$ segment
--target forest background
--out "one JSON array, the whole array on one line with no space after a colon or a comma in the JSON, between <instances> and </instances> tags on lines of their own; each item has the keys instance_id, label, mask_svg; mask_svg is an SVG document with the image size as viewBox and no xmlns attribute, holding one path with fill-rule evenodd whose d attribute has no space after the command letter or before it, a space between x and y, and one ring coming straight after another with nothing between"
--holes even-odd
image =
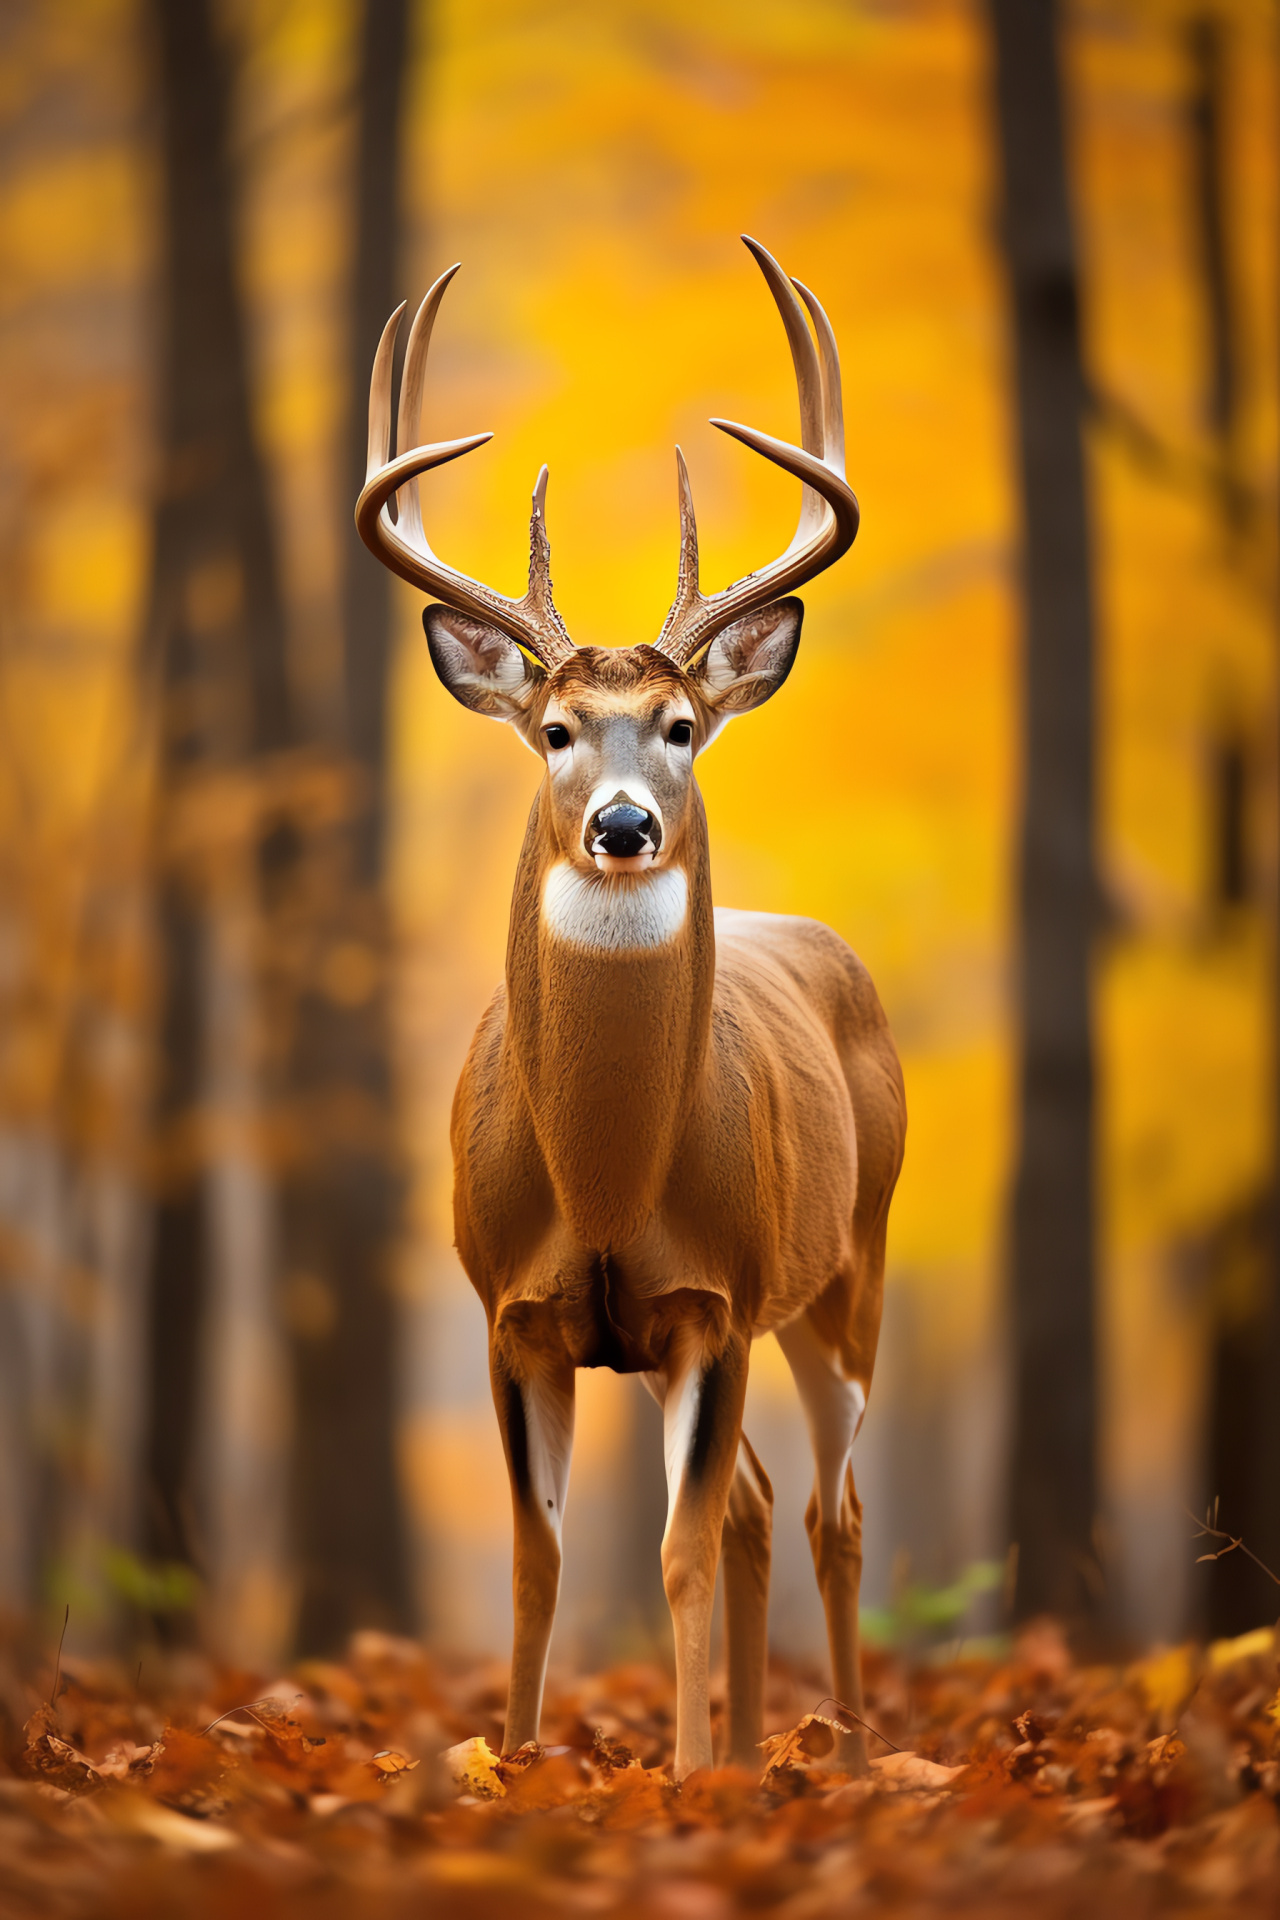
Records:
<instances>
[{"instance_id":1,"label":"forest background","mask_svg":"<svg viewBox=\"0 0 1280 1920\"><path fill-rule=\"evenodd\" d=\"M865 516L854 554L806 592L805 641L785 693L701 762L719 901L823 918L871 967L903 1054L912 1130L891 1228L886 1331L856 1471L867 1514L865 1596L874 1632L983 1632L1016 1603L1018 1359L1011 1221L1022 1128L1026 641L1016 339L992 13L970 0L794 0L779 4L461 0L8 0L0 30L0 1603L14 1619L70 1619L69 1647L191 1637L257 1667L369 1623L499 1653L509 1622L507 1484L487 1386L483 1317L451 1250L447 1107L472 1028L502 971L509 887L536 774L513 740L454 706L430 673L414 592L384 580L351 532L368 362L385 313L461 258L438 328L424 418L432 439L492 427L492 446L423 486L431 538L456 565L509 591L521 577L527 495L545 459L557 600L575 640L626 645L655 637L675 583L674 441L691 461L708 583L732 579L786 543L792 485L706 428L712 412L792 436L795 389L780 327L736 233L750 231L820 294L842 345L851 473ZM1273 1282L1276 783L1276 18L1262 0L1074 0L1058 17L1065 156L1074 222L1091 591L1093 1250L1077 1277L1096 1329L1081 1390L1096 1459L1080 1603L1109 1634L1141 1640L1255 1625L1268 1603L1239 1560L1197 1568L1189 1514L1221 1495L1223 1521L1266 1546ZM662 1648L660 1434L635 1381L582 1376L557 1658L596 1660ZM772 1634L784 1652L816 1654L823 1634L801 1529L808 1446L779 1353L756 1346L747 1425L779 1493Z\"/></svg>"}]
</instances>

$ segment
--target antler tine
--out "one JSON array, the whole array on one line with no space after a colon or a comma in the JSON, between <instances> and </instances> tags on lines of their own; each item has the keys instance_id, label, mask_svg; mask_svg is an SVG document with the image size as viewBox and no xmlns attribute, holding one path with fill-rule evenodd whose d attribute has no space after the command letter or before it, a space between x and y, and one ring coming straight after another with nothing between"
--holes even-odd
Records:
<instances>
[{"instance_id":1,"label":"antler tine","mask_svg":"<svg viewBox=\"0 0 1280 1920\"><path fill-rule=\"evenodd\" d=\"M815 576L847 551L856 537L860 517L857 499L845 481L841 386L838 353L828 318L812 294L800 282L791 282L765 248L742 236L765 276L786 329L796 375L801 414L800 448L751 428L715 417L711 423L800 479L803 485L800 517L791 543L775 561L712 596L703 596L698 588L696 528L683 458L679 459L681 502L681 557L676 596L656 645L685 668L692 665L726 626ZM814 326L811 335L806 310Z\"/></svg>"},{"instance_id":2,"label":"antler tine","mask_svg":"<svg viewBox=\"0 0 1280 1920\"><path fill-rule=\"evenodd\" d=\"M366 482L387 462L390 444L391 392L395 341L407 302L401 302L384 326L376 352L371 377L369 399Z\"/></svg>"},{"instance_id":3,"label":"antler tine","mask_svg":"<svg viewBox=\"0 0 1280 1920\"><path fill-rule=\"evenodd\" d=\"M356 527L364 543L388 569L457 610L499 627L532 659L549 671L575 651L552 601L548 545L543 517L547 469L543 468L534 497L529 587L520 600L510 599L442 562L430 547L423 530L417 480L424 473L472 451L493 437L485 432L456 440L404 448L417 435L430 339L440 301L457 268L451 268L436 281L417 311L408 343L399 412L398 456L389 460L392 360L403 304L386 324L375 358L370 387L368 474L355 509ZM404 489L398 524L390 519L389 502Z\"/></svg>"},{"instance_id":4,"label":"antler tine","mask_svg":"<svg viewBox=\"0 0 1280 1920\"><path fill-rule=\"evenodd\" d=\"M822 375L819 360L804 312L790 280L772 254L746 234L741 238L759 265L783 321L792 355L801 413L801 445L808 452L823 456L824 401ZM823 504L820 497L807 487L802 494L800 513L792 545L799 545L823 522Z\"/></svg>"},{"instance_id":5,"label":"antler tine","mask_svg":"<svg viewBox=\"0 0 1280 1920\"><path fill-rule=\"evenodd\" d=\"M532 497L530 524L530 551L527 593L531 596L550 593L550 548L545 522L545 505L549 471L545 462L539 471Z\"/></svg>"},{"instance_id":6,"label":"antler tine","mask_svg":"<svg viewBox=\"0 0 1280 1920\"><path fill-rule=\"evenodd\" d=\"M677 445L676 450L681 530L681 544L677 596L677 601L696 599L699 595L700 571L698 536L695 510L690 480L682 449Z\"/></svg>"},{"instance_id":7,"label":"antler tine","mask_svg":"<svg viewBox=\"0 0 1280 1920\"><path fill-rule=\"evenodd\" d=\"M699 555L696 517L689 475L682 449L677 444L676 451L680 523L680 550L676 594L656 644L659 650L667 651L666 638L686 619L701 601L699 585Z\"/></svg>"},{"instance_id":8,"label":"antler tine","mask_svg":"<svg viewBox=\"0 0 1280 1920\"><path fill-rule=\"evenodd\" d=\"M846 471L841 370L837 345L829 319L815 295L799 280L793 279L792 284L803 300L811 318L818 343L821 361L823 410L823 461L843 477Z\"/></svg>"},{"instance_id":9,"label":"antler tine","mask_svg":"<svg viewBox=\"0 0 1280 1920\"><path fill-rule=\"evenodd\" d=\"M525 601L536 613L540 621L553 627L568 645L568 637L553 602L550 568L550 548L545 521L545 502L549 471L545 463L540 470L533 494L530 522L530 552L528 582Z\"/></svg>"},{"instance_id":10,"label":"antler tine","mask_svg":"<svg viewBox=\"0 0 1280 1920\"><path fill-rule=\"evenodd\" d=\"M397 452L418 445L427 359L435 319L445 291L460 267L460 261L440 275L420 304L412 323L407 343L401 381L396 437ZM404 490L397 502L397 525L410 544L414 544L423 533L419 488L415 479Z\"/></svg>"}]
</instances>

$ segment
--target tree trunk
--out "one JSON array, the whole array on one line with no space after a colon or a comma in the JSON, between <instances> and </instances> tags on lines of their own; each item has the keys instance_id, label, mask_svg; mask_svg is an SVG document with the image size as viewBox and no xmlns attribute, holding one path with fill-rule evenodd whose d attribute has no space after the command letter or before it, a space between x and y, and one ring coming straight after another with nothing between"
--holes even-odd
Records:
<instances>
[{"instance_id":1,"label":"tree trunk","mask_svg":"<svg viewBox=\"0 0 1280 1920\"><path fill-rule=\"evenodd\" d=\"M157 1555L203 1567L218 1583L227 1538L209 1540L196 1479L210 1424L240 1417L231 1406L210 1405L203 1356L209 1326L222 1312L230 1279L259 1327L271 1313L270 1198L243 1111L233 1117L238 1139L227 1147L213 1099L228 1071L241 1087L253 1071L253 1014L242 1007L229 1037L223 1020L226 909L253 912L256 852L233 838L194 854L181 827L203 785L207 823L211 781L243 782L251 758L286 746L289 733L284 627L265 477L253 429L243 317L236 282L232 183L228 158L230 76L208 0L150 0L160 101L164 191L160 408L163 458L155 520L152 580L144 668L155 691L161 730L157 817L159 875L157 917L163 972L155 1126L159 1181L151 1250L148 1424L148 1546Z\"/></svg>"},{"instance_id":2,"label":"tree trunk","mask_svg":"<svg viewBox=\"0 0 1280 1920\"><path fill-rule=\"evenodd\" d=\"M1012 294L1024 552L1023 812L1018 876L1021 961L1021 1147L1014 1194L1011 1257L1014 1394L1011 1512L1019 1559L1016 1605L1020 1617L1048 1610L1077 1621L1095 1611L1098 1585L1093 1533L1096 1505L1094 1093L1090 1011L1090 953L1095 911L1093 848L1093 644L1082 426L1083 403L1076 260L1070 214L1054 0L991 0L995 35L997 110L1004 185L1004 235Z\"/></svg>"},{"instance_id":3,"label":"tree trunk","mask_svg":"<svg viewBox=\"0 0 1280 1920\"><path fill-rule=\"evenodd\" d=\"M1272 1005L1273 1021L1273 1155L1270 1250L1261 1343L1267 1389L1260 1400L1260 1436L1258 1538L1254 1549L1276 1575L1280 1577L1280 1391L1276 1391L1280 1376L1280 879L1278 875L1273 903ZM1280 781L1280 661L1278 657L1275 762L1276 779ZM1274 1587L1268 1591L1269 1615L1280 1613ZM1275 84L1280 85L1280 62L1276 63ZM1280 568L1277 564L1276 587L1280 594ZM1280 354L1274 371L1280 378ZM1280 539L1280 523L1272 531Z\"/></svg>"},{"instance_id":4,"label":"tree trunk","mask_svg":"<svg viewBox=\"0 0 1280 1920\"><path fill-rule=\"evenodd\" d=\"M1215 1222L1205 1241L1214 1310L1206 1458L1206 1496L1218 1508L1219 1523L1263 1554L1271 1496L1266 1440L1276 1377L1267 1364L1269 1208L1244 1205ZM1248 491L1236 456L1241 390L1237 289L1232 269L1226 128L1229 111L1227 20L1208 11L1187 23L1187 46L1190 74L1188 109L1192 204L1206 340L1203 420L1216 445L1220 507L1228 540L1241 535L1247 525ZM1244 729L1230 719L1216 743L1212 773L1216 863L1212 906L1226 928L1248 898L1249 757ZM1242 1633L1280 1610L1280 1594L1245 1555L1236 1553L1204 1568L1205 1624L1215 1637Z\"/></svg>"},{"instance_id":5,"label":"tree trunk","mask_svg":"<svg viewBox=\"0 0 1280 1920\"><path fill-rule=\"evenodd\" d=\"M1188 26L1188 47L1192 71L1192 87L1189 105L1194 203L1193 216L1198 233L1201 283L1207 312L1208 372L1205 411L1206 424L1220 440L1229 445L1236 420L1238 383L1235 350L1234 306L1227 243L1224 136L1225 24L1218 16L1206 14L1192 19Z\"/></svg>"},{"instance_id":6,"label":"tree trunk","mask_svg":"<svg viewBox=\"0 0 1280 1920\"><path fill-rule=\"evenodd\" d=\"M293 1092L309 1114L309 1137L291 1198L289 1235L297 1426L294 1509L303 1583L298 1632L304 1650L330 1651L363 1624L405 1631L413 1622L396 1457L399 1401L394 1276L403 1182L396 1146L394 1079L390 1055L389 932L383 886L386 828L386 711L393 622L389 577L359 543L349 515L364 479L368 380L378 337L398 297L400 131L408 20L407 0L366 0L363 23L355 202L356 256L349 348L348 500L344 501L344 651L347 749L358 773L357 810L327 849L329 869L320 932L328 950L300 1004Z\"/></svg>"}]
</instances>

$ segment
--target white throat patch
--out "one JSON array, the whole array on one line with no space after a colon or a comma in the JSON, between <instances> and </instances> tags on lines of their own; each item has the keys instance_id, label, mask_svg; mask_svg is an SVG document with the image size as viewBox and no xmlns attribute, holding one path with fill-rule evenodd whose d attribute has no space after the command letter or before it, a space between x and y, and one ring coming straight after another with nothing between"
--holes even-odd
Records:
<instances>
[{"instance_id":1,"label":"white throat patch","mask_svg":"<svg viewBox=\"0 0 1280 1920\"><path fill-rule=\"evenodd\" d=\"M680 933L687 916L687 880L683 869L674 866L631 878L581 874L564 861L550 868L543 887L542 921L554 938L587 949L608 952L651 949L666 945Z\"/></svg>"}]
</instances>

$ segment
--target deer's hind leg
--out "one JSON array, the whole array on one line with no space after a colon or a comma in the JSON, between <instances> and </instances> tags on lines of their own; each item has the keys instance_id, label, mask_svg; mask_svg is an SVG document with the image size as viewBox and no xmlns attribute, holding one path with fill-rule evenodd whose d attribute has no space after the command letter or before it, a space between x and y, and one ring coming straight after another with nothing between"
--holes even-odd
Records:
<instances>
[{"instance_id":1,"label":"deer's hind leg","mask_svg":"<svg viewBox=\"0 0 1280 1920\"><path fill-rule=\"evenodd\" d=\"M575 1402L575 1374L568 1362L540 1363L536 1357L495 1351L491 1356L492 1387L511 1483L514 1530L513 1600L515 1621L510 1682L503 1750L508 1754L538 1736L548 1651L558 1598L561 1566L561 1531L572 1449Z\"/></svg>"},{"instance_id":2,"label":"deer's hind leg","mask_svg":"<svg viewBox=\"0 0 1280 1920\"><path fill-rule=\"evenodd\" d=\"M745 1435L741 1436L722 1534L722 1552L728 1679L728 1719L727 1762L744 1767L760 1767L767 1662L773 1492L769 1478Z\"/></svg>"},{"instance_id":3,"label":"deer's hind leg","mask_svg":"<svg viewBox=\"0 0 1280 1920\"><path fill-rule=\"evenodd\" d=\"M815 1484L804 1518L826 1619L835 1697L861 1717L863 1706L858 1626L859 1593L862 1559L862 1510L856 1494L851 1461L852 1448L865 1407L865 1393L859 1381L845 1378L837 1351L820 1340L807 1313L776 1334L792 1372L806 1417L815 1459ZM857 1773L867 1771L866 1739L861 1725L840 1738L838 1752L839 1763Z\"/></svg>"}]
</instances>

